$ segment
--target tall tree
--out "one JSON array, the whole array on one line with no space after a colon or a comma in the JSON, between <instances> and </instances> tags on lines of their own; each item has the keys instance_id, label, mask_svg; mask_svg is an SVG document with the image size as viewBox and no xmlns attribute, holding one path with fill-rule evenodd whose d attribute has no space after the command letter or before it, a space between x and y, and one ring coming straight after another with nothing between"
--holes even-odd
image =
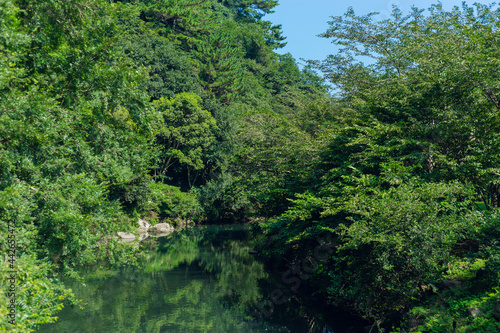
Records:
<instances>
[{"instance_id":1,"label":"tall tree","mask_svg":"<svg viewBox=\"0 0 500 333\"><path fill-rule=\"evenodd\" d=\"M500 14L491 7L477 4L474 8L464 6L461 11L457 6L450 12L444 11L441 5L432 6L427 17L419 10L415 9L406 17L397 9L393 10L393 18L374 23L373 14L357 17L351 8L344 17L334 17L327 32L321 35L345 47L343 51L316 64L334 84L338 85L348 105L360 111L364 118L402 127L405 141L413 140L414 154L419 151L425 159L419 161L409 158L408 162L421 163L427 174L435 179L457 179L477 186L478 193L487 203L496 201L498 178L499 144L498 129L499 123L498 100L500 92L498 85L499 65L495 60L499 52L495 45L496 31L500 24ZM363 65L355 56L370 56L376 61L371 65Z\"/></svg>"},{"instance_id":2,"label":"tall tree","mask_svg":"<svg viewBox=\"0 0 500 333\"><path fill-rule=\"evenodd\" d=\"M170 99L161 98L153 103L160 113L162 118L162 123L157 135L157 141L162 151L159 157L160 161L157 172L157 174L167 177L173 173L168 171L172 166L176 165L186 171L188 184L190 188L195 182L197 177L197 171L202 170L206 165L206 156L215 143L215 132L217 128L215 120L208 111L202 110L200 106L201 98L195 94L191 93L181 93Z\"/></svg>"}]
</instances>

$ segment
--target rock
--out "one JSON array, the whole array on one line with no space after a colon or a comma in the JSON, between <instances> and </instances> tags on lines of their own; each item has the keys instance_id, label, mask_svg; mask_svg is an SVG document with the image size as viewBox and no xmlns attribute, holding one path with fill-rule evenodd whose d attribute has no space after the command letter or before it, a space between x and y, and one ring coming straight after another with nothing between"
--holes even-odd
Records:
<instances>
[{"instance_id":1,"label":"rock","mask_svg":"<svg viewBox=\"0 0 500 333\"><path fill-rule=\"evenodd\" d=\"M142 234L147 233L149 229L144 227L138 227L137 230L138 233Z\"/></svg>"},{"instance_id":2,"label":"rock","mask_svg":"<svg viewBox=\"0 0 500 333\"><path fill-rule=\"evenodd\" d=\"M173 232L171 231L167 232L166 232L151 234L148 235L151 237L157 238L161 237L164 237L169 235Z\"/></svg>"},{"instance_id":3,"label":"rock","mask_svg":"<svg viewBox=\"0 0 500 333\"><path fill-rule=\"evenodd\" d=\"M469 311L474 318L476 318L482 314L484 313L478 308L476 307L474 308L470 308Z\"/></svg>"},{"instance_id":4,"label":"rock","mask_svg":"<svg viewBox=\"0 0 500 333\"><path fill-rule=\"evenodd\" d=\"M151 225L148 221L141 219L139 219L138 222L140 227L150 228L151 226Z\"/></svg>"},{"instance_id":5,"label":"rock","mask_svg":"<svg viewBox=\"0 0 500 333\"><path fill-rule=\"evenodd\" d=\"M163 234L168 234L174 231L174 228L167 223L160 223L153 226L152 226L148 229L148 233L152 235Z\"/></svg>"},{"instance_id":6,"label":"rock","mask_svg":"<svg viewBox=\"0 0 500 333\"><path fill-rule=\"evenodd\" d=\"M121 241L130 242L134 240L135 240L136 236L134 234L130 233L122 232L117 232L118 236L123 240Z\"/></svg>"},{"instance_id":7,"label":"rock","mask_svg":"<svg viewBox=\"0 0 500 333\"><path fill-rule=\"evenodd\" d=\"M143 233L147 232L151 225L148 221L141 219L138 220L139 228L138 226L137 230L139 233Z\"/></svg>"},{"instance_id":8,"label":"rock","mask_svg":"<svg viewBox=\"0 0 500 333\"><path fill-rule=\"evenodd\" d=\"M139 242L141 242L149 237L149 235L146 231L146 233L140 233L139 236Z\"/></svg>"}]
</instances>

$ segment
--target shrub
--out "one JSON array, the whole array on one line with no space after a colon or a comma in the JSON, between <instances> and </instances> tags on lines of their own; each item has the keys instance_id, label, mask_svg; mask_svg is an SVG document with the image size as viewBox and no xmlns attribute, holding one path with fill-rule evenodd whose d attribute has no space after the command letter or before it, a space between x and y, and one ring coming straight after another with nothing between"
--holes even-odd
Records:
<instances>
[{"instance_id":1,"label":"shrub","mask_svg":"<svg viewBox=\"0 0 500 333\"><path fill-rule=\"evenodd\" d=\"M179 219L184 220L191 220L195 221L201 218L202 212L200 205L195 195L191 192L183 192L177 187L160 183L151 182L151 203L150 208L159 213L160 219L165 219L170 221Z\"/></svg>"}]
</instances>

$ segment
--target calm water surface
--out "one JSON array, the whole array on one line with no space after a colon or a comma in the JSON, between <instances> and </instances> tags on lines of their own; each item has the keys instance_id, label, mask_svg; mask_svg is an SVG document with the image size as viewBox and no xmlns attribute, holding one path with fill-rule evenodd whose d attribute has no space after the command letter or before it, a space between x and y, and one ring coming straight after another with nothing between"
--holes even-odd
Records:
<instances>
[{"instance_id":1,"label":"calm water surface","mask_svg":"<svg viewBox=\"0 0 500 333\"><path fill-rule=\"evenodd\" d=\"M319 307L313 299L305 300L297 297L290 292L288 287L281 282L281 274L268 272L260 261L248 252L252 250L250 235L245 226L202 226L182 230L167 237L150 240L157 249L149 252L139 267L127 267L115 270L93 268L81 271L85 283L69 280L65 282L85 304L83 310L78 307L68 307L59 313L57 323L43 326L37 332L57 333L62 332L136 333L171 332L282 332L312 333L319 332L352 333L363 332L362 327L367 325L356 318L333 310ZM287 300L280 304L271 305L272 292L278 290L284 294L278 300Z\"/></svg>"}]
</instances>

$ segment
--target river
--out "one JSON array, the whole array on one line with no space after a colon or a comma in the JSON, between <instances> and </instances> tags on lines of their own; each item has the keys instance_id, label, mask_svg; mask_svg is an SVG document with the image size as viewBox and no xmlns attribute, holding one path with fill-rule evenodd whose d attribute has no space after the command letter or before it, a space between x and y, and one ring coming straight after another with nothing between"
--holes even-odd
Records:
<instances>
[{"instance_id":1,"label":"river","mask_svg":"<svg viewBox=\"0 0 500 333\"><path fill-rule=\"evenodd\" d=\"M155 250L148 251L140 266L131 266L113 270L94 267L79 271L84 281L66 280L65 283L85 305L82 310L79 306L67 307L60 312L56 323L44 325L36 332L59 333L111 332L115 333L193 332L274 332L313 333L317 332L352 333L364 332L362 327L367 325L356 318L334 309L322 307L317 301L294 295L281 281L279 272L270 272L251 252L251 237L248 228L242 225L226 226L197 226L176 232L167 237L146 240Z\"/></svg>"}]
</instances>

